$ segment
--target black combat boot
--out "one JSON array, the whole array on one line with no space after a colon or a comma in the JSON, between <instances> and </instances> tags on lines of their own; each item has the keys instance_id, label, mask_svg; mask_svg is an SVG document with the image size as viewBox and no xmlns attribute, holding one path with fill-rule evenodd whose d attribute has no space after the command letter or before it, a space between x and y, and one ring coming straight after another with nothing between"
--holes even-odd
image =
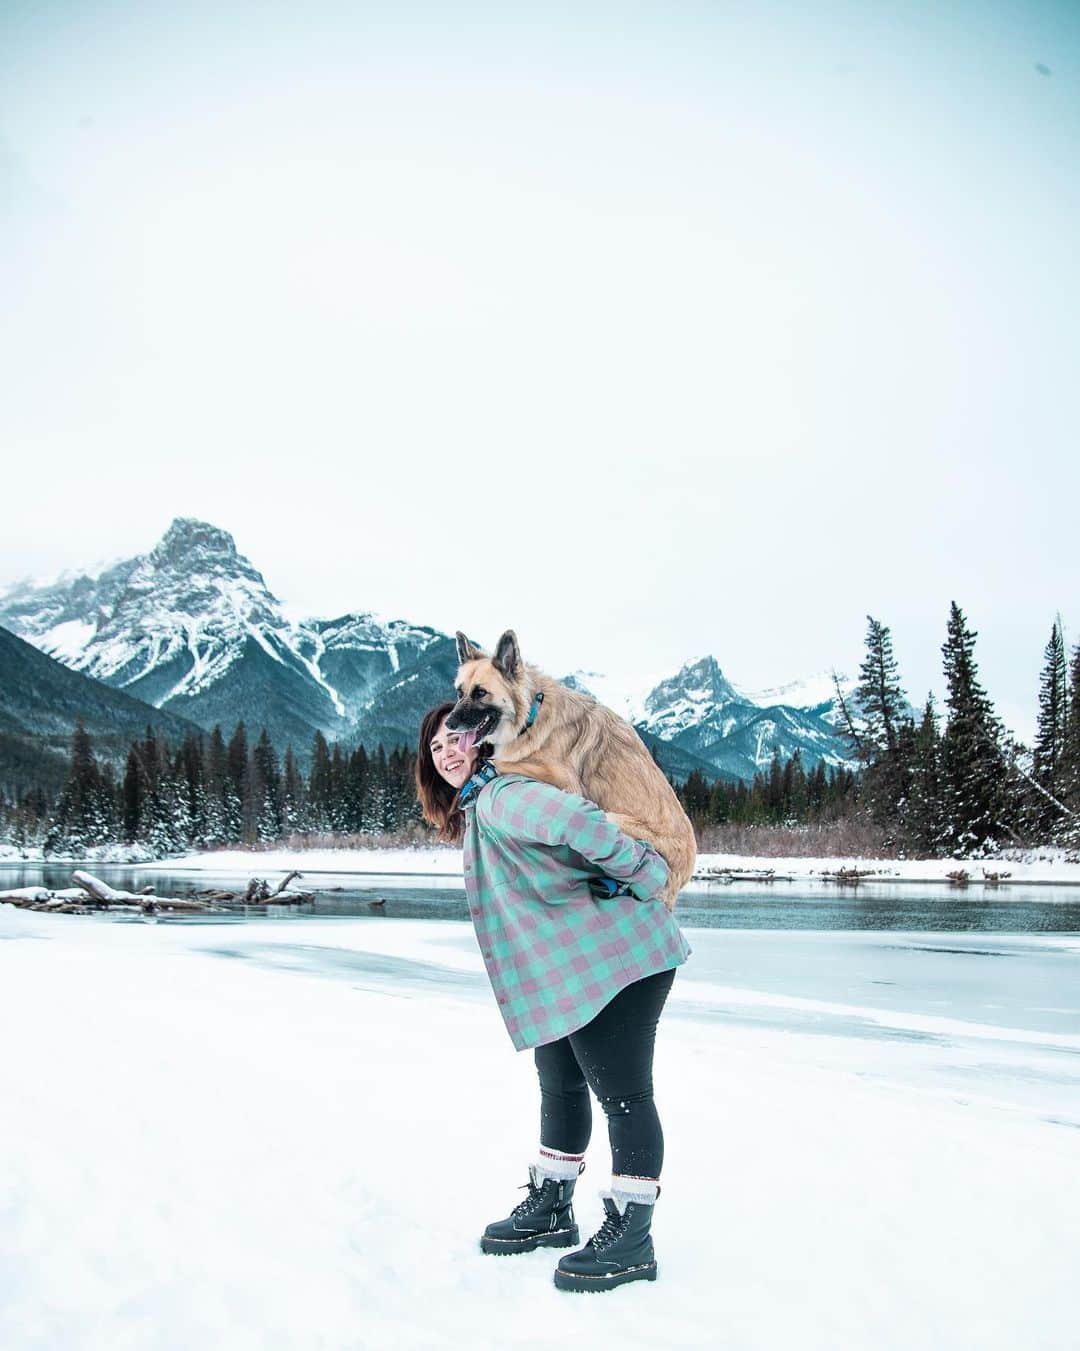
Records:
<instances>
[{"instance_id":1,"label":"black combat boot","mask_svg":"<svg viewBox=\"0 0 1080 1351\"><path fill-rule=\"evenodd\" d=\"M650 1232L654 1206L629 1200L621 1213L613 1196L603 1195L605 1218L600 1228L582 1249L561 1258L554 1273L554 1283L561 1290L580 1292L604 1291L634 1280L656 1280L657 1268Z\"/></svg>"},{"instance_id":2,"label":"black combat boot","mask_svg":"<svg viewBox=\"0 0 1080 1351\"><path fill-rule=\"evenodd\" d=\"M540 1246L555 1247L572 1247L581 1241L571 1202L577 1179L555 1179L548 1177L538 1184L536 1166L529 1166L528 1196L515 1207L508 1218L488 1225L480 1242L482 1251L491 1254L506 1254L530 1251Z\"/></svg>"}]
</instances>

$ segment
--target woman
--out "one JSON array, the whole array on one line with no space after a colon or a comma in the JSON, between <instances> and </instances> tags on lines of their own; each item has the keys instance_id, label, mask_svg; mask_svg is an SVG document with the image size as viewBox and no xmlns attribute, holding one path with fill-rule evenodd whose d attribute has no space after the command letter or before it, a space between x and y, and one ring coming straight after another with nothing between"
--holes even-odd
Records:
<instances>
[{"instance_id":1,"label":"woman","mask_svg":"<svg viewBox=\"0 0 1080 1351\"><path fill-rule=\"evenodd\" d=\"M431 709L422 722L417 763L417 792L426 819L446 842L463 840L466 890L478 942L507 1029L516 1049L533 1049L541 1088L541 1146L529 1170L528 1195L505 1219L488 1225L480 1242L483 1252L505 1254L549 1247L574 1247L580 1240L571 1202L591 1133L590 1087L606 1113L613 1163L610 1190L602 1192L605 1222L581 1250L561 1258L553 1278L561 1290L604 1290L637 1279L655 1280L657 1271L650 1230L663 1156L663 1136L653 1099L652 1060L657 1023L675 974L691 950L661 896L668 867L653 847L622 834L594 802L518 774L498 774L491 761L444 726L450 702Z\"/></svg>"}]
</instances>

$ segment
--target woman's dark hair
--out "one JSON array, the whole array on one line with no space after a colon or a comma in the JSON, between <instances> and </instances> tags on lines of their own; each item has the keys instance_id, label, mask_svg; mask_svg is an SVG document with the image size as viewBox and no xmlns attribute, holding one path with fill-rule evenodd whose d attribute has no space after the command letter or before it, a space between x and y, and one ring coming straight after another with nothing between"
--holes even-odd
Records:
<instances>
[{"instance_id":1,"label":"woman's dark hair","mask_svg":"<svg viewBox=\"0 0 1080 1351\"><path fill-rule=\"evenodd\" d=\"M444 780L435 768L430 745L445 718L456 705L452 702L446 702L433 708L424 716L420 730L415 772L417 797L425 820L437 829L437 839L449 843L460 843L464 832L464 814L458 802L459 791Z\"/></svg>"}]
</instances>

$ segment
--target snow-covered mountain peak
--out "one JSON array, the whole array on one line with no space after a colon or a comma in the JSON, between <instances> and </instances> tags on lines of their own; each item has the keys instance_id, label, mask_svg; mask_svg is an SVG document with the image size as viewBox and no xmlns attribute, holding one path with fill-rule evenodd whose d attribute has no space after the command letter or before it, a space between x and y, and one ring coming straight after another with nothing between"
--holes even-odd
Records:
<instances>
[{"instance_id":1,"label":"snow-covered mountain peak","mask_svg":"<svg viewBox=\"0 0 1080 1351\"><path fill-rule=\"evenodd\" d=\"M677 674L657 685L649 694L645 702L646 718L665 712L670 714L674 705L680 705L681 715L689 719L695 710L700 711L738 699L734 688L726 679L715 657L708 655L686 663Z\"/></svg>"},{"instance_id":2,"label":"snow-covered mountain peak","mask_svg":"<svg viewBox=\"0 0 1080 1351\"><path fill-rule=\"evenodd\" d=\"M588 694L632 723L636 723L641 717L648 692L656 685L656 676L632 678L611 675L590 670L578 669L562 679L569 687Z\"/></svg>"},{"instance_id":3,"label":"snow-covered mountain peak","mask_svg":"<svg viewBox=\"0 0 1080 1351\"><path fill-rule=\"evenodd\" d=\"M70 667L209 728L217 722L228 728L242 717L253 726L267 726L276 745L310 746L315 729L331 738L363 739L369 745L410 741L425 709L452 692L456 657L452 639L434 629L367 610L350 611L333 618L301 618L288 614L228 532L196 518L178 517L150 552L118 562L97 575L84 573L42 588L23 582L0 597L0 623ZM746 779L768 764L774 752L785 757L799 749L807 763L843 764L846 748L836 736L830 682L823 676L747 695L734 688L711 653L686 661L676 674L646 672L635 663L632 676L577 670L565 683L588 693L632 722L652 746L664 745L670 772L684 776L692 769Z\"/></svg>"},{"instance_id":4,"label":"snow-covered mountain peak","mask_svg":"<svg viewBox=\"0 0 1080 1351\"><path fill-rule=\"evenodd\" d=\"M835 689L832 671L823 671L806 678L759 690L738 690L741 697L760 707L769 707L779 705L803 709L820 708L835 701ZM840 687L846 699L850 697L858 683L858 679L840 673L839 677Z\"/></svg>"},{"instance_id":5,"label":"snow-covered mountain peak","mask_svg":"<svg viewBox=\"0 0 1080 1351\"><path fill-rule=\"evenodd\" d=\"M235 566L237 562L248 563L238 555L233 536L227 531L195 518L179 517L174 519L161 539L148 556L149 561L156 566L182 567L194 557L204 562L215 560L227 566Z\"/></svg>"}]
</instances>

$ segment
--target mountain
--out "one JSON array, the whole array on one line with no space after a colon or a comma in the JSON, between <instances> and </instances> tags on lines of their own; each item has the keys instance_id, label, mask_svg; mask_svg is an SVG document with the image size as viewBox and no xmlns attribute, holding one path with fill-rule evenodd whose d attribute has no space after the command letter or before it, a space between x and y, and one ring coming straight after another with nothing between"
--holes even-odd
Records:
<instances>
[{"instance_id":1,"label":"mountain","mask_svg":"<svg viewBox=\"0 0 1080 1351\"><path fill-rule=\"evenodd\" d=\"M67 767L67 754L76 721L81 717L99 755L120 765L132 740L143 735L148 724L174 744L199 730L193 723L159 710L65 666L7 630L0 627L0 788L11 793L33 784L55 789L63 782Z\"/></svg>"},{"instance_id":2,"label":"mountain","mask_svg":"<svg viewBox=\"0 0 1080 1351\"><path fill-rule=\"evenodd\" d=\"M832 700L818 697L821 691L817 683L787 687L796 698L810 698L809 707L777 702L760 704L737 690L725 676L714 657L707 656L685 664L677 674L655 686L646 697L634 725L649 745L655 745L662 766L681 780L691 771L685 766L699 767L706 776L748 780L769 764L777 750L783 760L798 750L808 770L822 760L831 767L851 764L847 743L840 736L833 720L837 713ZM588 675L578 672L574 678L575 687L588 689ZM676 769L676 750L684 758Z\"/></svg>"},{"instance_id":3,"label":"mountain","mask_svg":"<svg viewBox=\"0 0 1080 1351\"><path fill-rule=\"evenodd\" d=\"M0 601L0 621L71 668L210 729L217 722L227 729L243 718L253 727L266 726L277 745L293 743L304 756L317 729L331 739L348 737L380 691L439 637L434 631L395 621L384 625L367 613L292 624L252 563L238 552L229 533L196 519L178 518L150 553L115 565L97 578L81 576L39 589L23 583Z\"/></svg>"},{"instance_id":4,"label":"mountain","mask_svg":"<svg viewBox=\"0 0 1080 1351\"><path fill-rule=\"evenodd\" d=\"M208 729L218 722L228 731L242 717L253 730L265 726L280 749L290 742L305 762L316 731L347 744L411 744L425 709L452 695L456 660L453 640L435 629L398 620L384 621L365 611L292 622L251 561L240 554L230 533L202 521L178 517L150 553L112 565L97 576L69 576L50 586L18 585L0 597L0 622L67 668ZM838 736L832 693L822 677L754 695L742 693L727 680L713 656L702 657L644 692L612 677L579 670L566 678L567 685L587 691L632 721L669 774L681 781L695 768L710 777L748 778L768 764L777 749L784 758L798 748L808 769L822 759L832 766L847 762L847 747Z\"/></svg>"},{"instance_id":5,"label":"mountain","mask_svg":"<svg viewBox=\"0 0 1080 1351\"><path fill-rule=\"evenodd\" d=\"M740 691L742 698L763 708L781 706L793 708L810 713L834 727L842 727L843 721L832 672L821 672L813 676L756 692ZM857 678L839 675L840 692L850 705L851 711L855 714L854 695L859 682Z\"/></svg>"}]
</instances>

